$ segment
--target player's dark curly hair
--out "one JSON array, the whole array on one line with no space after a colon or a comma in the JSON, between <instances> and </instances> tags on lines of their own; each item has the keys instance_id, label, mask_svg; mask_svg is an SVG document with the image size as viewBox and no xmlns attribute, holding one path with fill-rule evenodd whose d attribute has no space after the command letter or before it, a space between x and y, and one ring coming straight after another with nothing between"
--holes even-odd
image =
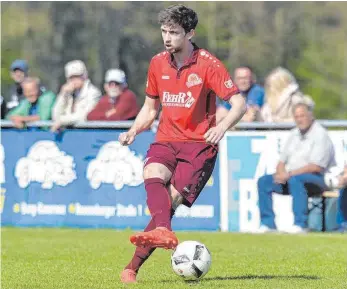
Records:
<instances>
[{"instance_id":1,"label":"player's dark curly hair","mask_svg":"<svg viewBox=\"0 0 347 289\"><path fill-rule=\"evenodd\" d=\"M159 24L164 25L170 25L177 24L181 26L185 31L187 33L189 32L197 26L198 22L198 17L195 11L185 6L180 4L176 4L169 7L161 11L158 18L159 20Z\"/></svg>"}]
</instances>

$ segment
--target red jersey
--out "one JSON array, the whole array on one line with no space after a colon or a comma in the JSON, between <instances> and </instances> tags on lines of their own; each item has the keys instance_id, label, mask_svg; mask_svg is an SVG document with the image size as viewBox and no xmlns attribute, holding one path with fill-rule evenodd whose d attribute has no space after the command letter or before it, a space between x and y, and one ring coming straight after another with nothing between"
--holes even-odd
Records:
<instances>
[{"instance_id":1,"label":"red jersey","mask_svg":"<svg viewBox=\"0 0 347 289\"><path fill-rule=\"evenodd\" d=\"M155 98L159 98L162 106L162 113L156 137L156 141L184 141L205 142L204 135L210 128L216 126L216 94L222 99L228 101L230 97L239 92L238 88L234 85L230 76L226 68L216 57L212 56L209 52L194 45L194 50L192 55L182 67L178 69L171 54L165 51L154 56L150 63L148 74L146 93L148 97Z\"/></svg>"}]
</instances>

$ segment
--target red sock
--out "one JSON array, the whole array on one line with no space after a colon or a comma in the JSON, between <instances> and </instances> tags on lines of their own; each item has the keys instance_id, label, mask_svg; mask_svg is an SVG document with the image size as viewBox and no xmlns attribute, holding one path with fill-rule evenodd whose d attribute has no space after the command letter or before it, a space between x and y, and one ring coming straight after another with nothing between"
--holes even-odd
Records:
<instances>
[{"instance_id":1,"label":"red sock","mask_svg":"<svg viewBox=\"0 0 347 289\"><path fill-rule=\"evenodd\" d=\"M124 268L127 269L131 269L137 272L145 261L147 260L150 255L154 252L155 248L147 248L137 247L134 254L132 259L129 264ZM144 231L146 232L152 230L156 228L154 220L152 218L147 226ZM171 220L174 215L175 211L171 208Z\"/></svg>"},{"instance_id":2,"label":"red sock","mask_svg":"<svg viewBox=\"0 0 347 289\"><path fill-rule=\"evenodd\" d=\"M156 227L164 227L171 230L171 200L167 189L166 184L162 179L158 178L151 178L145 180L145 186L147 193L147 204Z\"/></svg>"}]
</instances>

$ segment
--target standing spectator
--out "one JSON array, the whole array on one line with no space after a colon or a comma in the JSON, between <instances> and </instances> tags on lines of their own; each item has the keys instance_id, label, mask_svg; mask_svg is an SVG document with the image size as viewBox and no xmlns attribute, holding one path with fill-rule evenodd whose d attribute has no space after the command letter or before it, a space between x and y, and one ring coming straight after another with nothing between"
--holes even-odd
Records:
<instances>
[{"instance_id":1,"label":"standing spectator","mask_svg":"<svg viewBox=\"0 0 347 289\"><path fill-rule=\"evenodd\" d=\"M57 98L57 101L53 110L53 117L54 123L51 129L54 132L64 126L73 125L79 122L85 121L89 112L95 107L101 95L101 93L91 82L88 78L87 70L84 63L78 59L70 62L65 65L65 75L67 82L63 85Z\"/></svg>"},{"instance_id":2,"label":"standing spectator","mask_svg":"<svg viewBox=\"0 0 347 289\"><path fill-rule=\"evenodd\" d=\"M106 72L105 78L105 82L104 87L106 94L101 99L96 106L88 115L87 119L90 120L116 121L123 120L133 120L136 116L139 111L139 108L137 103L135 94L129 89L126 80L126 75L122 70L118 69L111 69Z\"/></svg>"},{"instance_id":3,"label":"standing spectator","mask_svg":"<svg viewBox=\"0 0 347 289\"><path fill-rule=\"evenodd\" d=\"M303 102L296 104L293 108L293 112L296 124L296 128L291 131L282 153L274 175L265 175L258 180L259 207L260 207L261 225L258 232L262 233L272 231L276 229L274 218L275 218L272 206L272 192L283 194L288 193L292 195L293 199L294 225L286 231L289 233L302 233L307 231L308 207L308 201L307 184L322 193L326 188L323 175L326 170L335 164L335 157L333 144L326 130L319 123L314 120L312 108L309 104Z\"/></svg>"},{"instance_id":4,"label":"standing spectator","mask_svg":"<svg viewBox=\"0 0 347 289\"><path fill-rule=\"evenodd\" d=\"M260 85L256 84L256 79L255 75L250 67L246 66L241 66L236 68L234 72L234 81L239 90L244 97L246 97L247 103L248 108L246 113L242 119L242 121L248 122L252 122L258 120L258 116L260 109L264 103L264 89ZM222 120L231 108L231 105L227 102L219 101L217 111L217 123Z\"/></svg>"},{"instance_id":5,"label":"standing spectator","mask_svg":"<svg viewBox=\"0 0 347 289\"><path fill-rule=\"evenodd\" d=\"M38 78L28 77L22 82L23 92L25 98L21 100L18 106L13 109L7 114L6 118L11 120L16 128L24 128L25 124L29 122L37 121L42 120L50 120L55 99L55 94L50 91L45 91L43 94L40 89L40 81Z\"/></svg>"},{"instance_id":6,"label":"standing spectator","mask_svg":"<svg viewBox=\"0 0 347 289\"><path fill-rule=\"evenodd\" d=\"M9 92L9 96L7 104L7 109L11 109L17 106L18 106L19 102L24 99L23 90L21 85L24 79L28 74L28 65L26 61L21 59L16 59L11 65L10 69L11 77L14 81L14 83L10 88Z\"/></svg>"},{"instance_id":7,"label":"standing spectator","mask_svg":"<svg viewBox=\"0 0 347 289\"><path fill-rule=\"evenodd\" d=\"M307 102L313 100L308 96L304 96L302 92L300 91L299 86L295 78L291 72L281 67L278 67L272 71L266 78L265 83L265 103L262 109L261 114L262 120L266 122L294 122L293 110L293 106L297 103L303 101Z\"/></svg>"}]
</instances>

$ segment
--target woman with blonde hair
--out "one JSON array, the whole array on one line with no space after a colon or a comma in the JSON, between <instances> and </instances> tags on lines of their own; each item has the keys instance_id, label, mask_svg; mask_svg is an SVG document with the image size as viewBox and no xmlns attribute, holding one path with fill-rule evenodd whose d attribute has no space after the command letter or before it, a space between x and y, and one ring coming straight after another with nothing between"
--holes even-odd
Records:
<instances>
[{"instance_id":1,"label":"woman with blonde hair","mask_svg":"<svg viewBox=\"0 0 347 289\"><path fill-rule=\"evenodd\" d=\"M265 81L265 103L262 109L261 114L262 120L266 122L293 122L294 120L292 112L292 109L294 105L300 102L304 102L312 108L314 107L314 102L310 97L305 95L300 91L299 86L295 78L291 72L281 67L279 67L270 72Z\"/></svg>"}]
</instances>

